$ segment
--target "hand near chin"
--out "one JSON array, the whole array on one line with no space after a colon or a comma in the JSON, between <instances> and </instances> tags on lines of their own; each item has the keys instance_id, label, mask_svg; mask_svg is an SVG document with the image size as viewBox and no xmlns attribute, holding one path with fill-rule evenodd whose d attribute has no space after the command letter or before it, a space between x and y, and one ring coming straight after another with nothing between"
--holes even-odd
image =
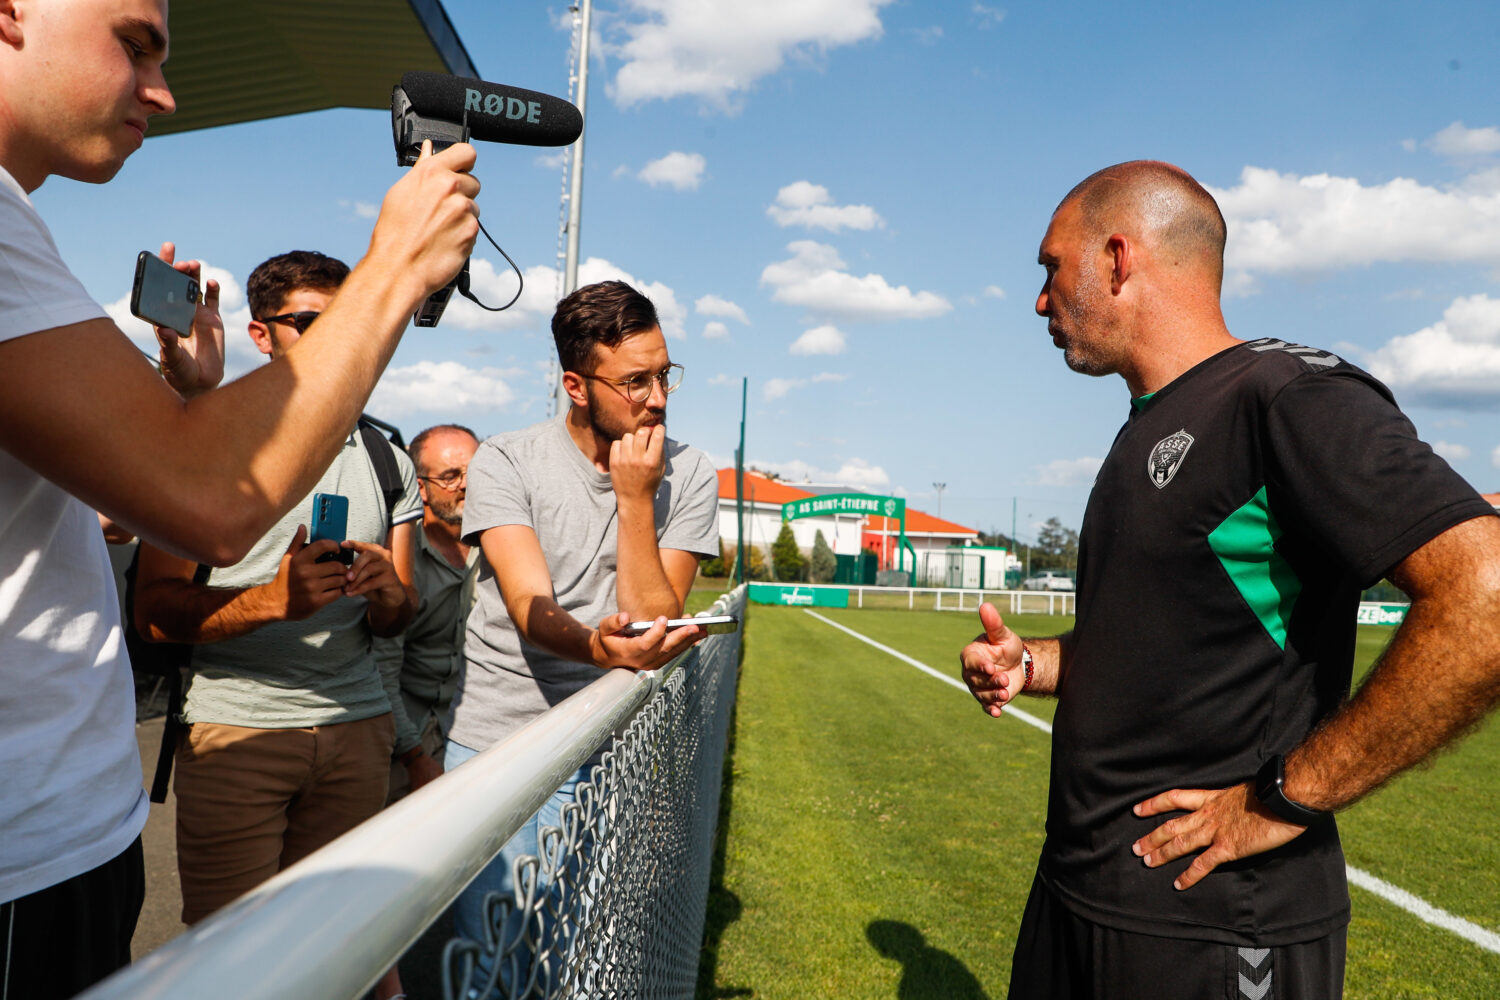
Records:
<instances>
[{"instance_id":1,"label":"hand near chin","mask_svg":"<svg viewBox=\"0 0 1500 1000\"><path fill-rule=\"evenodd\" d=\"M627 433L610 444L610 475L614 491L618 498L649 501L653 498L664 474L665 428L661 423Z\"/></svg>"}]
</instances>

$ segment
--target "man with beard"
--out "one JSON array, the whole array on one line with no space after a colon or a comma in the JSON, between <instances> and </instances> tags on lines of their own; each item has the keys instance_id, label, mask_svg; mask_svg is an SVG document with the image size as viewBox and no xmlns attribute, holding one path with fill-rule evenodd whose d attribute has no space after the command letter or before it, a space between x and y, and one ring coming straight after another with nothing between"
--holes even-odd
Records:
<instances>
[{"instance_id":1,"label":"man with beard","mask_svg":"<svg viewBox=\"0 0 1500 1000\"><path fill-rule=\"evenodd\" d=\"M1120 374L1130 391L1130 412L1095 480L1081 531L1075 628L1061 637L1021 639L988 603L979 612L985 631L960 654L965 681L991 717L1019 693L1056 696L1046 835L1017 940L1010 1000L1083 996L1337 998L1342 992L1350 901L1334 815L1478 722L1500 694L1500 518L1415 432L1383 384L1333 354L1271 338L1243 341L1229 333L1219 305L1227 227L1213 197L1184 170L1142 160L1104 169L1081 182L1056 208L1037 257L1047 274L1035 307L1071 369L1089 375ZM1360 591L1386 575L1411 597L1410 613L1357 693L1349 695Z\"/></svg>"},{"instance_id":2,"label":"man with beard","mask_svg":"<svg viewBox=\"0 0 1500 1000\"><path fill-rule=\"evenodd\" d=\"M653 303L623 281L584 286L560 302L551 323L570 407L556 419L485 440L471 462L462 539L483 549L476 606L469 618L463 671L454 701L445 766L452 770L613 668L657 669L703 636L694 625L667 633L666 618L680 616L700 558L718 553L716 473L703 453L665 437L666 396L680 385L682 367L671 362ZM491 890L510 896L512 862L520 855L538 853L537 830L554 824L593 759L568 780L463 893L455 909L455 930L471 940L484 941L481 900ZM617 634L630 621L652 619L653 626L637 638Z\"/></svg>"},{"instance_id":3,"label":"man with beard","mask_svg":"<svg viewBox=\"0 0 1500 1000\"><path fill-rule=\"evenodd\" d=\"M417 612L405 631L396 636L375 639L375 652L395 721L396 741L388 802L396 801L441 774L446 741L441 722L447 714L462 661L465 622L472 606L479 551L460 538L467 483L467 467L480 442L469 428L450 424L428 428L415 435L409 447L424 508L421 530L415 532L414 583L419 601Z\"/></svg>"}]
</instances>

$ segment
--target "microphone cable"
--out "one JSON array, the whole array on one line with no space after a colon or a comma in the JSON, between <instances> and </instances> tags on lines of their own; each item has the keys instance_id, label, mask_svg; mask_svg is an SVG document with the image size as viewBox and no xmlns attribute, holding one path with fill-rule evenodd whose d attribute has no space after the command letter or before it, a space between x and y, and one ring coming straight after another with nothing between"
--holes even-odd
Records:
<instances>
[{"instance_id":1,"label":"microphone cable","mask_svg":"<svg viewBox=\"0 0 1500 1000\"><path fill-rule=\"evenodd\" d=\"M457 280L457 289L459 293L482 309L492 312L504 311L514 305L518 300L524 288L524 277L521 270L514 261L486 230L482 222L479 222L479 228L486 238L508 263L516 274L518 279L518 288L513 298L504 305L497 307L489 306L480 301L470 288L470 273L467 265L459 274Z\"/></svg>"}]
</instances>

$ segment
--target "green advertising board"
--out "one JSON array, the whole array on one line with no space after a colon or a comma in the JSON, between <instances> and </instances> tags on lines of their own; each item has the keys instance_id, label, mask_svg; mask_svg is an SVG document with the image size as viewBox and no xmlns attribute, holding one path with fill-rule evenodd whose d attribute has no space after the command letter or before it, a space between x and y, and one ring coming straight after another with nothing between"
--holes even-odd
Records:
<instances>
[{"instance_id":1,"label":"green advertising board","mask_svg":"<svg viewBox=\"0 0 1500 1000\"><path fill-rule=\"evenodd\" d=\"M1359 606L1357 616L1357 623L1361 625L1401 625L1410 606L1405 604L1390 604L1363 602Z\"/></svg>"},{"instance_id":2,"label":"green advertising board","mask_svg":"<svg viewBox=\"0 0 1500 1000\"><path fill-rule=\"evenodd\" d=\"M753 602L763 604L848 608L848 589L829 587L819 587L758 583L751 582L749 586L748 597Z\"/></svg>"},{"instance_id":3,"label":"green advertising board","mask_svg":"<svg viewBox=\"0 0 1500 1000\"><path fill-rule=\"evenodd\" d=\"M900 498L860 493L831 493L790 501L782 505L783 522L801 518L847 514L862 516L883 517L898 521L897 558L903 570L908 553L915 573L917 560L916 552L906 536L905 500Z\"/></svg>"},{"instance_id":4,"label":"green advertising board","mask_svg":"<svg viewBox=\"0 0 1500 1000\"><path fill-rule=\"evenodd\" d=\"M845 514L885 517L904 521L905 505L904 499L858 493L839 493L808 497L783 504L783 520L791 520L806 517Z\"/></svg>"}]
</instances>

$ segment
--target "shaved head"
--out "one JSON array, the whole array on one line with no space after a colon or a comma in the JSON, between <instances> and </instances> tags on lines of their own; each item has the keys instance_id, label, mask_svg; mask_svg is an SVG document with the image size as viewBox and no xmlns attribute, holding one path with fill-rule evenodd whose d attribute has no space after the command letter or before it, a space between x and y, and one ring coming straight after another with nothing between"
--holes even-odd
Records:
<instances>
[{"instance_id":1,"label":"shaved head","mask_svg":"<svg viewBox=\"0 0 1500 1000\"><path fill-rule=\"evenodd\" d=\"M1140 160L1122 163L1099 170L1078 184L1064 198L1057 208L1076 202L1083 227L1091 237L1102 239L1119 232L1147 242L1165 264L1201 268L1212 280L1216 293L1221 285L1227 228L1215 199L1184 170L1165 162Z\"/></svg>"}]
</instances>

